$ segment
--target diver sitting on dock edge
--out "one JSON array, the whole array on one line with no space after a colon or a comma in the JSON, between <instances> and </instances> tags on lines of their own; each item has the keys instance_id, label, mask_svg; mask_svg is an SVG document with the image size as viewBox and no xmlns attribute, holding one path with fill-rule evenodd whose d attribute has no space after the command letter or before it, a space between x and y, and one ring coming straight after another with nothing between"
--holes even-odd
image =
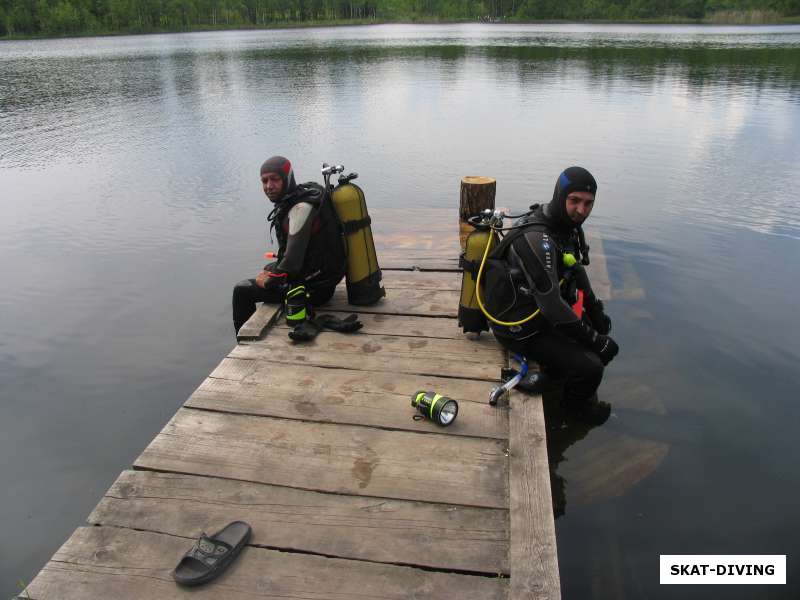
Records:
<instances>
[{"instance_id":1,"label":"diver sitting on dock edge","mask_svg":"<svg viewBox=\"0 0 800 600\"><path fill-rule=\"evenodd\" d=\"M326 193L322 186L313 182L296 184L291 161L281 156L272 156L261 165L260 174L263 191L274 206L268 217L271 233L274 228L279 246L276 261L266 265L255 278L242 280L234 287L232 302L234 328L236 333L255 311L257 302L283 303L289 291L304 286L312 306L322 305L331 299L337 285L345 275L346 260L339 222L330 203L323 201Z\"/></svg>"},{"instance_id":2,"label":"diver sitting on dock edge","mask_svg":"<svg viewBox=\"0 0 800 600\"><path fill-rule=\"evenodd\" d=\"M617 355L619 347L608 334L612 326L602 303L594 294L583 264L588 264L588 252L581 226L593 209L597 188L595 178L583 167L570 167L559 175L551 201L545 206L536 205L516 222L512 230L491 253L486 263L485 284L486 307L491 314L503 317L506 326L492 319L491 327L496 337L504 347L540 364L550 376L565 379L563 398L565 407L577 420L600 425L610 416L610 405L597 399L596 392L601 382L605 366ZM522 318L540 312L536 318Z\"/></svg>"}]
</instances>

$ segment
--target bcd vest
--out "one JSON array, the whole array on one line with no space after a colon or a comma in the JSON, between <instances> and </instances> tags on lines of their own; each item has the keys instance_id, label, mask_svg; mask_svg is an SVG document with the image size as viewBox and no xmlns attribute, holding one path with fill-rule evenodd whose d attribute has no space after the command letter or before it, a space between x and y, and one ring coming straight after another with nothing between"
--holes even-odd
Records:
<instances>
[{"instance_id":1,"label":"bcd vest","mask_svg":"<svg viewBox=\"0 0 800 600\"><path fill-rule=\"evenodd\" d=\"M514 223L514 227L490 253L487 258L481 282L481 290L486 310L499 321L516 322L526 319L539 308L533 293L535 287L548 287L549 278L523 236L531 230L545 231L556 249L556 269L558 281L566 279L565 284L561 286L561 296L571 306L575 301L576 293L570 267L564 266L563 255L570 252L579 262L589 255L578 227L563 234L554 229L539 207L535 206L531 213L522 217ZM540 314L522 324L511 326L490 323L495 335L519 339L525 338L550 328L548 321Z\"/></svg>"},{"instance_id":2,"label":"bcd vest","mask_svg":"<svg viewBox=\"0 0 800 600\"><path fill-rule=\"evenodd\" d=\"M310 289L336 286L344 276L346 268L346 259L342 225L333 207L329 196L321 185L313 182L298 185L295 194L281 202L274 219L275 230L279 245L278 262L282 259L287 247L289 224L289 212L294 205L301 202L307 202L315 207L316 213L313 218L311 234L304 258L299 281L293 283L304 283Z\"/></svg>"}]
</instances>

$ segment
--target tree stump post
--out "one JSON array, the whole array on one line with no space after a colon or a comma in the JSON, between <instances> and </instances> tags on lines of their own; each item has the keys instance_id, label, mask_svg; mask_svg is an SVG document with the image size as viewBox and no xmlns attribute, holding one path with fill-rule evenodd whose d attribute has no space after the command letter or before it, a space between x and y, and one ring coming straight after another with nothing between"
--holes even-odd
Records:
<instances>
[{"instance_id":1,"label":"tree stump post","mask_svg":"<svg viewBox=\"0 0 800 600\"><path fill-rule=\"evenodd\" d=\"M483 176L466 176L461 179L460 196L459 221L460 243L462 252L465 248L466 238L474 229L466 222L468 218L475 215L488 208L494 210L495 206L496 180L492 178Z\"/></svg>"}]
</instances>

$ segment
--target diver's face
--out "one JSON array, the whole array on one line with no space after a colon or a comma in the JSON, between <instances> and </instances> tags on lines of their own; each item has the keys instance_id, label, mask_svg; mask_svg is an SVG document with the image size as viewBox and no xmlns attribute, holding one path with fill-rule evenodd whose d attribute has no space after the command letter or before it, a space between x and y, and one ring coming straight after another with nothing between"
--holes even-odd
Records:
<instances>
[{"instance_id":1,"label":"diver's face","mask_svg":"<svg viewBox=\"0 0 800 600\"><path fill-rule=\"evenodd\" d=\"M283 195L283 179L280 174L271 172L261 174L261 179L263 190L267 197L274 203L279 201Z\"/></svg>"},{"instance_id":2,"label":"diver's face","mask_svg":"<svg viewBox=\"0 0 800 600\"><path fill-rule=\"evenodd\" d=\"M566 212L571 221L577 225L582 224L590 214L594 204L595 196L591 192L583 191L576 191L569 194L566 199Z\"/></svg>"}]
</instances>

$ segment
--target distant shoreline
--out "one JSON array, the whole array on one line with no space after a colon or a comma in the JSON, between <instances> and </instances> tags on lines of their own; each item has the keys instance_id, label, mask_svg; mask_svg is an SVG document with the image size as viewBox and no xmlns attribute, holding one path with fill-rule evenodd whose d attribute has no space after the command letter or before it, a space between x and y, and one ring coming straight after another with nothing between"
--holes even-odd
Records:
<instances>
[{"instance_id":1,"label":"distant shoreline","mask_svg":"<svg viewBox=\"0 0 800 600\"><path fill-rule=\"evenodd\" d=\"M88 31L71 34L48 35L44 34L33 34L2 36L0 41L11 41L105 37L233 31L264 31L290 29L329 28L383 25L450 25L457 24L514 25L578 24L595 25L694 25L717 26L748 26L752 27L788 25L800 25L800 15L766 22L748 22L736 19L724 20L709 18L698 20L679 18L673 18L638 20L591 20L575 21L569 20L503 21L485 22L473 20L455 20L423 19L390 21L366 19L327 21L303 21L275 23L264 25L199 26L188 29L166 29L115 31Z\"/></svg>"}]
</instances>

